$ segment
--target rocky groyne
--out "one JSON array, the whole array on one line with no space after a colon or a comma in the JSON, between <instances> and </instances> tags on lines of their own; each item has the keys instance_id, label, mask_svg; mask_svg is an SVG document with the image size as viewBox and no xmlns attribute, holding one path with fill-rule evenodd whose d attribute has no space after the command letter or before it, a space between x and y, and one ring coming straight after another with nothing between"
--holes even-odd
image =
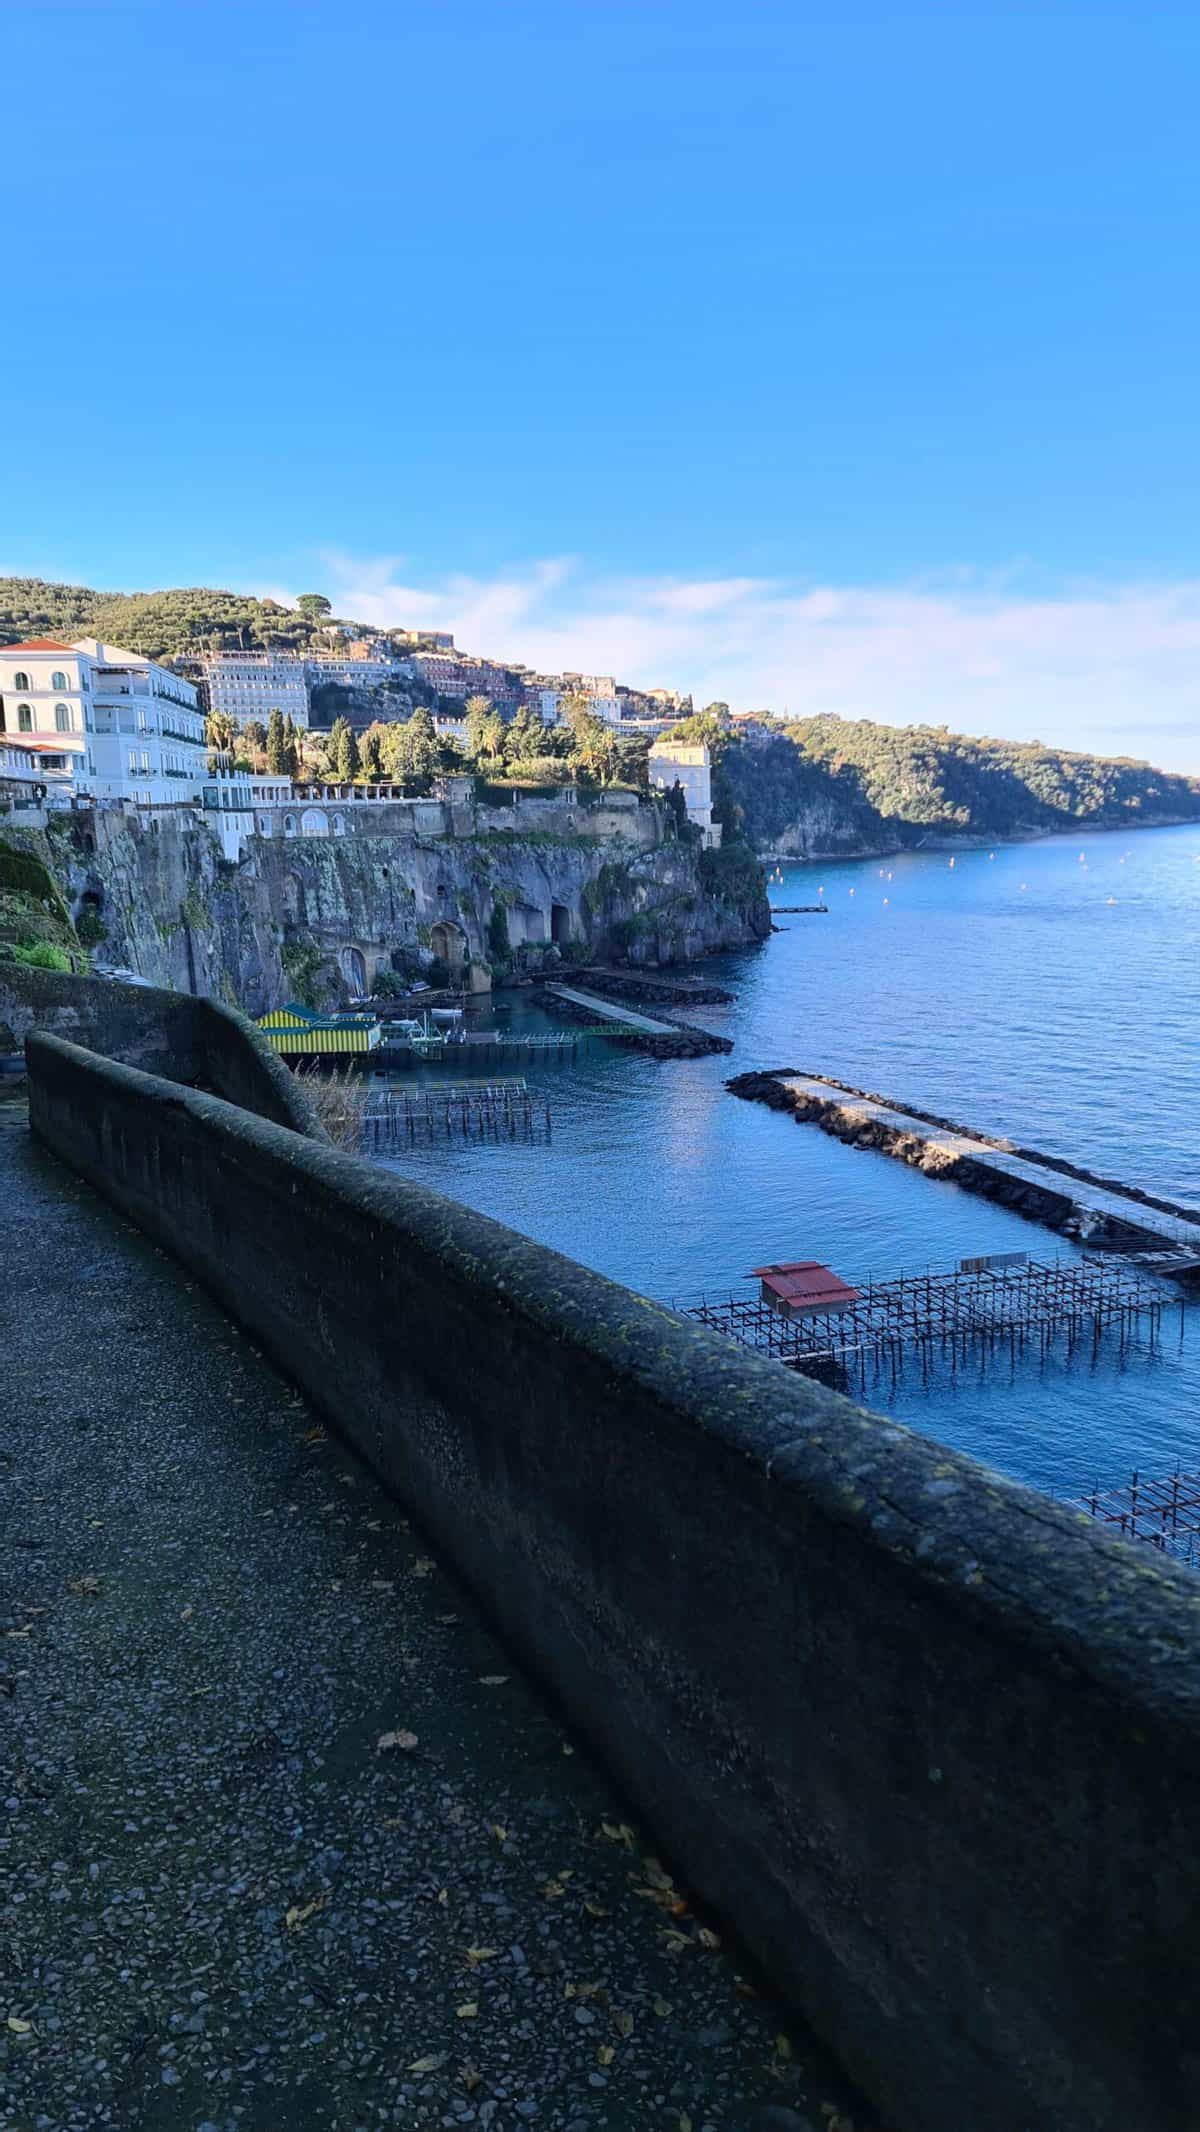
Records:
<instances>
[{"instance_id":1,"label":"rocky groyne","mask_svg":"<svg viewBox=\"0 0 1200 2132\"><path fill-rule=\"evenodd\" d=\"M1151 1195L1135 1185L1097 1175L1082 1166L958 1124L935 1113L905 1105L837 1081L790 1067L738 1074L725 1084L732 1094L790 1114L799 1123L810 1123L847 1145L884 1154L1000 1204L1059 1233L1085 1238L1091 1245L1116 1247L1155 1244L1175 1235L1176 1225L1200 1223L1198 1210ZM1012 1158L1010 1164L989 1159L992 1155ZM1147 1212L1144 1227L1137 1217L1141 1208ZM1125 1205L1109 1205L1109 1194Z\"/></svg>"}]
</instances>

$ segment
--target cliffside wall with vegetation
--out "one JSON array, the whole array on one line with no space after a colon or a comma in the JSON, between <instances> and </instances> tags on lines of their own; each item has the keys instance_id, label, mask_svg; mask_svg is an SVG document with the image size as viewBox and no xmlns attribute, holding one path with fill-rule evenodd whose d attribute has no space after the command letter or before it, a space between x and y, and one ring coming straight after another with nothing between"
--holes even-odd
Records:
<instances>
[{"instance_id":1,"label":"cliffside wall with vegetation","mask_svg":"<svg viewBox=\"0 0 1200 2132\"><path fill-rule=\"evenodd\" d=\"M36 866L69 960L82 967L84 942L100 965L125 967L156 985L217 998L258 1014L294 996L316 1006L333 1005L382 980L469 973L476 990L540 968L615 960L646 966L682 962L765 938L770 924L761 873L748 851L708 854L691 837L673 835L663 809L646 802L612 830L606 810L572 809L571 828L507 825L513 814L486 809L456 826L436 804L421 810L421 824L386 822L341 836L255 836L237 866L224 861L214 838L200 826L144 828L133 818L104 812L63 818L44 834L10 836L14 867ZM549 807L543 819L557 825L567 810ZM441 818L451 833L430 834L427 824Z\"/></svg>"}]
</instances>

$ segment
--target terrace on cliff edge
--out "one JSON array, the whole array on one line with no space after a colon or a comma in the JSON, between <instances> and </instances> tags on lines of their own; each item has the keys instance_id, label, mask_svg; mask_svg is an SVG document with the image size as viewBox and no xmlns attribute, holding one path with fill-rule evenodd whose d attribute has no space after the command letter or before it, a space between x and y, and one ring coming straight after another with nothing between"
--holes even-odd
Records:
<instances>
[{"instance_id":1,"label":"terrace on cliff edge","mask_svg":"<svg viewBox=\"0 0 1200 2132\"><path fill-rule=\"evenodd\" d=\"M0 1209L10 1301L5 1346L1 2124L62 2130L449 2125L689 2132L1185 2132L1195 2124L1194 1835L1200 1756L1200 1588L1163 1558L440 1197L331 1147L298 1085L248 1021L210 1000L4 966L25 1017L28 1079L0 1108ZM70 1268L75 1310L46 1311Z\"/></svg>"}]
</instances>

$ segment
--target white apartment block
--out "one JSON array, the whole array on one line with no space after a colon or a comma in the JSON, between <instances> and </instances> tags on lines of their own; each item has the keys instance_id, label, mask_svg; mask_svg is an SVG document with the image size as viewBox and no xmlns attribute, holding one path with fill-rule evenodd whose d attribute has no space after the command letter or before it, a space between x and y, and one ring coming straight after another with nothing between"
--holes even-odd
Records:
<instances>
[{"instance_id":1,"label":"white apartment block","mask_svg":"<svg viewBox=\"0 0 1200 2132\"><path fill-rule=\"evenodd\" d=\"M215 654L204 660L204 677L209 712L228 716L238 728L253 719L266 725L272 712L278 710L285 719L290 715L296 728L307 729L309 722L309 694L305 660L295 654L239 651Z\"/></svg>"},{"instance_id":2,"label":"white apartment block","mask_svg":"<svg viewBox=\"0 0 1200 2132\"><path fill-rule=\"evenodd\" d=\"M0 648L0 734L35 755L44 774L49 804L68 804L75 799L127 800L146 806L195 802L206 768L203 723L193 686L142 656L87 638L70 644L54 639L36 639Z\"/></svg>"},{"instance_id":3,"label":"white apartment block","mask_svg":"<svg viewBox=\"0 0 1200 2132\"><path fill-rule=\"evenodd\" d=\"M650 749L648 763L650 782L653 789L668 791L678 782L683 792L689 819L702 829L706 843L720 843L719 826L712 823L711 754L707 744L689 744L659 739Z\"/></svg>"},{"instance_id":4,"label":"white apartment block","mask_svg":"<svg viewBox=\"0 0 1200 2132\"><path fill-rule=\"evenodd\" d=\"M78 639L71 649L89 674L91 724L87 731L87 790L98 799L128 799L146 807L198 802L207 768L204 722L195 687L158 663L93 638Z\"/></svg>"},{"instance_id":5,"label":"white apartment block","mask_svg":"<svg viewBox=\"0 0 1200 2132\"><path fill-rule=\"evenodd\" d=\"M621 708L614 679L608 676L591 676L579 674L563 674L560 687L538 690L541 717L546 724L560 723L562 715L560 706L564 696L585 698L587 711L611 725L618 725L621 721Z\"/></svg>"},{"instance_id":6,"label":"white apartment block","mask_svg":"<svg viewBox=\"0 0 1200 2132\"><path fill-rule=\"evenodd\" d=\"M91 665L73 646L56 639L39 638L0 648L0 737L24 749L39 761L50 804L69 804L75 794L89 789L88 737L92 726Z\"/></svg>"},{"instance_id":7,"label":"white apartment block","mask_svg":"<svg viewBox=\"0 0 1200 2132\"><path fill-rule=\"evenodd\" d=\"M303 663L306 682L310 690L323 684L334 683L350 688L374 686L389 680L412 676L415 670L409 660L321 653L308 655Z\"/></svg>"}]
</instances>

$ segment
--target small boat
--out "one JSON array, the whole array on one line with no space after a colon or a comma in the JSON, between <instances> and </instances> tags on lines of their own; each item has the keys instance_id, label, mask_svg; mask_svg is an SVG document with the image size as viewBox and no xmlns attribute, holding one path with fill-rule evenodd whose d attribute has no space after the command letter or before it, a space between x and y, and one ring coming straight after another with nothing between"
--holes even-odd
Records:
<instances>
[{"instance_id":1,"label":"small boat","mask_svg":"<svg viewBox=\"0 0 1200 2132\"><path fill-rule=\"evenodd\" d=\"M463 1017L463 1011L461 1007L435 1007L430 1010L433 1021L440 1023L451 1023L460 1022Z\"/></svg>"}]
</instances>

